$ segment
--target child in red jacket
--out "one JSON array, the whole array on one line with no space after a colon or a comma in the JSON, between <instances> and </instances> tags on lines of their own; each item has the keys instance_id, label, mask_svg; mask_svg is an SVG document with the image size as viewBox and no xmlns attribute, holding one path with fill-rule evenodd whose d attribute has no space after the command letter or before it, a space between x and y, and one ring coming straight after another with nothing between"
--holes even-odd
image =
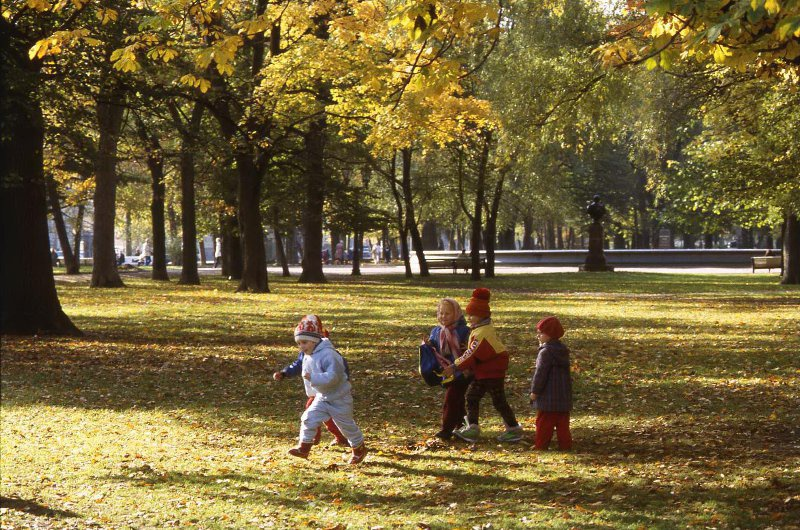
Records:
<instances>
[{"instance_id":1,"label":"child in red jacket","mask_svg":"<svg viewBox=\"0 0 800 530\"><path fill-rule=\"evenodd\" d=\"M468 349L445 370L446 375L453 373L455 369L472 371L474 378L467 391L467 424L461 429L454 431L455 435L464 441L475 442L480 436L479 417L479 407L481 399L487 393L491 396L493 405L503 418L506 431L496 439L503 442L516 442L522 439L523 430L517 421L505 395L504 384L509 361L507 350L497 336L490 317L491 313L489 305L490 291L485 288L476 288L465 310L472 331L468 340Z\"/></svg>"}]
</instances>

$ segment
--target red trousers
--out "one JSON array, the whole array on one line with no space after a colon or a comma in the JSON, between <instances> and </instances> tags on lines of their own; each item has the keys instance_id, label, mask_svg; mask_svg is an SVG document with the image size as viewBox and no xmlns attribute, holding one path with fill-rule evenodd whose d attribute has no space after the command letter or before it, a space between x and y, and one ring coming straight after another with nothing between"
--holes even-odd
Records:
<instances>
[{"instance_id":1,"label":"red trousers","mask_svg":"<svg viewBox=\"0 0 800 530\"><path fill-rule=\"evenodd\" d=\"M538 410L536 418L535 449L542 450L548 449L555 429L560 450L569 450L572 446L572 440L569 425L569 420L570 416L569 412L549 412Z\"/></svg>"},{"instance_id":2,"label":"red trousers","mask_svg":"<svg viewBox=\"0 0 800 530\"><path fill-rule=\"evenodd\" d=\"M334 419L330 419L326 421L325 420L324 424L327 430L341 443L347 443L347 439L340 431L333 420ZM314 439L314 443L318 443L321 438L321 427L319 427L316 434ZM307 409L312 404L314 400L314 396L310 396L306 402L305 409Z\"/></svg>"}]
</instances>

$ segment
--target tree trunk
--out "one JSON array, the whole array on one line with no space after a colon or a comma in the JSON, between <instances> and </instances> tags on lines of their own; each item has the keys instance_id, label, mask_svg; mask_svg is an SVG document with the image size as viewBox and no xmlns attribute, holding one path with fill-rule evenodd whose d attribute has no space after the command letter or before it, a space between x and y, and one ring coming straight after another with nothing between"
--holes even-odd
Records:
<instances>
[{"instance_id":1,"label":"tree trunk","mask_svg":"<svg viewBox=\"0 0 800 530\"><path fill-rule=\"evenodd\" d=\"M547 221L545 225L546 235L546 245L548 250L552 250L556 248L556 243L555 224L551 221Z\"/></svg>"},{"instance_id":2,"label":"tree trunk","mask_svg":"<svg viewBox=\"0 0 800 530\"><path fill-rule=\"evenodd\" d=\"M66 274L80 274L79 262L72 250L65 224L58 194L56 182L51 175L47 175L45 179L47 194L49 200L51 212L61 247L66 270Z\"/></svg>"},{"instance_id":3,"label":"tree trunk","mask_svg":"<svg viewBox=\"0 0 800 530\"><path fill-rule=\"evenodd\" d=\"M124 250L126 256L133 254L132 231L132 213L130 208L126 208L125 215L125 252Z\"/></svg>"},{"instance_id":4,"label":"tree trunk","mask_svg":"<svg viewBox=\"0 0 800 530\"><path fill-rule=\"evenodd\" d=\"M785 216L782 253L783 258L782 263L782 273L781 284L800 284L800 220L797 212L787 212Z\"/></svg>"},{"instance_id":5,"label":"tree trunk","mask_svg":"<svg viewBox=\"0 0 800 530\"><path fill-rule=\"evenodd\" d=\"M405 209L405 227L407 231L411 236L413 248L418 258L420 269L420 276L425 277L430 275L424 253L421 236L419 231L415 217L411 181L411 166L412 148L406 148L401 151L403 165L402 168L402 186Z\"/></svg>"},{"instance_id":6,"label":"tree trunk","mask_svg":"<svg viewBox=\"0 0 800 530\"><path fill-rule=\"evenodd\" d=\"M441 250L441 241L438 235L438 229L437 224L433 221L427 221L423 223L421 236L423 248L426 250Z\"/></svg>"},{"instance_id":7,"label":"tree trunk","mask_svg":"<svg viewBox=\"0 0 800 530\"><path fill-rule=\"evenodd\" d=\"M564 249L563 226L559 225L556 228L556 248L560 250Z\"/></svg>"},{"instance_id":8,"label":"tree trunk","mask_svg":"<svg viewBox=\"0 0 800 530\"><path fill-rule=\"evenodd\" d=\"M280 212L277 207L273 207L272 211L273 225L273 231L275 240L277 259L282 269L282 277L291 277L289 269L288 262L282 236L278 229L280 218Z\"/></svg>"},{"instance_id":9,"label":"tree trunk","mask_svg":"<svg viewBox=\"0 0 800 530\"><path fill-rule=\"evenodd\" d=\"M181 189L182 255L182 267L180 279L178 283L184 285L199 285L200 281L198 272L196 248L197 242L196 213L194 147L199 133L204 107L199 103L195 103L188 124L183 127L183 122L176 106L170 106L173 120L179 127L181 134L180 161Z\"/></svg>"},{"instance_id":10,"label":"tree trunk","mask_svg":"<svg viewBox=\"0 0 800 530\"><path fill-rule=\"evenodd\" d=\"M277 229L273 227L274 237L275 237L276 251L278 261L282 269L282 277L289 277L291 276L284 248L283 241L282 237Z\"/></svg>"},{"instance_id":11,"label":"tree trunk","mask_svg":"<svg viewBox=\"0 0 800 530\"><path fill-rule=\"evenodd\" d=\"M494 194L489 212L487 216L485 246L486 244L486 277L491 278L495 277L495 243L497 239L497 220L499 213L501 199L503 191L505 173L501 172L494 190ZM488 161L488 150L487 152L487 163Z\"/></svg>"},{"instance_id":12,"label":"tree trunk","mask_svg":"<svg viewBox=\"0 0 800 530\"><path fill-rule=\"evenodd\" d=\"M239 175L239 188L238 192L239 218L243 243L243 264L242 277L237 292L243 292L266 293L270 292L268 286L264 240L264 231L261 223L260 204L262 179L250 153L241 153L236 156Z\"/></svg>"},{"instance_id":13,"label":"tree trunk","mask_svg":"<svg viewBox=\"0 0 800 530\"><path fill-rule=\"evenodd\" d=\"M707 233L703 235L703 248L708 249L713 248L713 243L714 239L713 234Z\"/></svg>"},{"instance_id":14,"label":"tree trunk","mask_svg":"<svg viewBox=\"0 0 800 530\"><path fill-rule=\"evenodd\" d=\"M222 269L221 273L223 277L229 278L233 280L240 280L242 276L243 264L241 239L239 235L238 218L226 215L223 219L222 224Z\"/></svg>"},{"instance_id":15,"label":"tree trunk","mask_svg":"<svg viewBox=\"0 0 800 530\"><path fill-rule=\"evenodd\" d=\"M142 119L137 117L136 122L139 136L145 147L147 154L147 165L151 175L151 201L150 205L152 232L152 268L151 279L158 281L169 281L166 264L165 199L166 192L164 179L163 152L159 140L155 134L150 133Z\"/></svg>"},{"instance_id":16,"label":"tree trunk","mask_svg":"<svg viewBox=\"0 0 800 530\"><path fill-rule=\"evenodd\" d=\"M481 280L480 260L482 217L482 212L485 193L485 186L489 149L491 138L491 132L485 131L480 134L483 140L476 183L475 211L472 218L471 251L471 264L472 268L471 275L472 280Z\"/></svg>"},{"instance_id":17,"label":"tree trunk","mask_svg":"<svg viewBox=\"0 0 800 530\"><path fill-rule=\"evenodd\" d=\"M4 34L0 67L0 136L0 155L3 162L0 175L0 213L2 241L2 274L0 278L0 333L5 334L33 335L46 334L80 335L81 333L62 310L55 287L49 243L43 157L44 127L42 112L36 91L40 83L38 67L28 59L27 51L33 43L7 39L9 23L3 18L0 22L0 30ZM26 65L30 70L24 71L22 65Z\"/></svg>"},{"instance_id":18,"label":"tree trunk","mask_svg":"<svg viewBox=\"0 0 800 530\"><path fill-rule=\"evenodd\" d=\"M523 231L522 250L534 250L533 231L533 227L534 223L532 215L526 215L523 220Z\"/></svg>"},{"instance_id":19,"label":"tree trunk","mask_svg":"<svg viewBox=\"0 0 800 530\"><path fill-rule=\"evenodd\" d=\"M325 133L326 121L324 116L312 121L304 138L306 159L306 205L302 215L304 247L301 276L298 280L302 283L323 283L327 281L324 274L322 264L323 212L326 182L324 163Z\"/></svg>"},{"instance_id":20,"label":"tree trunk","mask_svg":"<svg viewBox=\"0 0 800 530\"><path fill-rule=\"evenodd\" d=\"M400 241L400 255L404 264L405 278L412 278L413 275L410 264L410 255L408 245L408 235L405 222L402 197L397 185L396 172L396 153L394 153L392 159L391 165L390 180L391 187L397 210L397 224Z\"/></svg>"},{"instance_id":21,"label":"tree trunk","mask_svg":"<svg viewBox=\"0 0 800 530\"><path fill-rule=\"evenodd\" d=\"M121 88L112 81L102 86L97 99L98 143L97 157L95 163L94 221L93 248L93 263L91 287L106 288L124 286L116 267L115 242L114 232L115 224L117 173L117 146L122 127L124 107L124 96Z\"/></svg>"}]
</instances>

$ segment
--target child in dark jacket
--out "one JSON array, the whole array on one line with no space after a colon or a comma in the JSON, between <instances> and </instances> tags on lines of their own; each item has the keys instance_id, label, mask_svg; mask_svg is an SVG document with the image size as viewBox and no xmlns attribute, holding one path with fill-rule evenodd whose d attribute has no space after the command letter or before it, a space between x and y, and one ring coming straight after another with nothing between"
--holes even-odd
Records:
<instances>
[{"instance_id":1,"label":"child in dark jacket","mask_svg":"<svg viewBox=\"0 0 800 530\"><path fill-rule=\"evenodd\" d=\"M559 319L552 315L539 321L536 326L538 340L540 345L536 361L535 373L532 378L530 393L531 402L537 408L535 443L535 450L547 450L555 429L560 450L569 450L573 446L569 425L572 402L572 379L571 381L569 350L559 339L565 334Z\"/></svg>"}]
</instances>

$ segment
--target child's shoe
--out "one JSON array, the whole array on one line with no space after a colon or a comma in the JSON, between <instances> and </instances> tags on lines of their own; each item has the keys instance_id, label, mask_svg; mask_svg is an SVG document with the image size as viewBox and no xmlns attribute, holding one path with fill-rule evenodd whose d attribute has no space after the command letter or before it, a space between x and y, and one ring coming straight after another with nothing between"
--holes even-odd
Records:
<instances>
[{"instance_id":1,"label":"child's shoe","mask_svg":"<svg viewBox=\"0 0 800 530\"><path fill-rule=\"evenodd\" d=\"M507 427L505 432L497 437L497 440L501 442L517 442L522 440L523 430L522 426L519 425L514 427Z\"/></svg>"},{"instance_id":2,"label":"child's shoe","mask_svg":"<svg viewBox=\"0 0 800 530\"><path fill-rule=\"evenodd\" d=\"M460 429L456 430L453 434L462 440L468 442L473 443L477 441L480 435L480 428L478 424L467 424Z\"/></svg>"},{"instance_id":3,"label":"child's shoe","mask_svg":"<svg viewBox=\"0 0 800 530\"><path fill-rule=\"evenodd\" d=\"M352 455L349 461L349 465L354 465L358 464L363 461L366 456L368 451L366 447L365 443L361 442L363 443L357 447L352 448Z\"/></svg>"},{"instance_id":4,"label":"child's shoe","mask_svg":"<svg viewBox=\"0 0 800 530\"><path fill-rule=\"evenodd\" d=\"M339 439L335 438L328 444L332 447L340 446L343 447L349 447L349 443L348 443L347 439L343 438Z\"/></svg>"},{"instance_id":5,"label":"child's shoe","mask_svg":"<svg viewBox=\"0 0 800 530\"><path fill-rule=\"evenodd\" d=\"M448 441L452 439L453 433L454 432L450 431L441 430L434 435L434 436L439 439L444 441Z\"/></svg>"},{"instance_id":6,"label":"child's shoe","mask_svg":"<svg viewBox=\"0 0 800 530\"><path fill-rule=\"evenodd\" d=\"M289 454L296 457L307 459L309 454L312 447L312 443L305 442L301 442L299 445L289 450L288 453Z\"/></svg>"}]
</instances>

